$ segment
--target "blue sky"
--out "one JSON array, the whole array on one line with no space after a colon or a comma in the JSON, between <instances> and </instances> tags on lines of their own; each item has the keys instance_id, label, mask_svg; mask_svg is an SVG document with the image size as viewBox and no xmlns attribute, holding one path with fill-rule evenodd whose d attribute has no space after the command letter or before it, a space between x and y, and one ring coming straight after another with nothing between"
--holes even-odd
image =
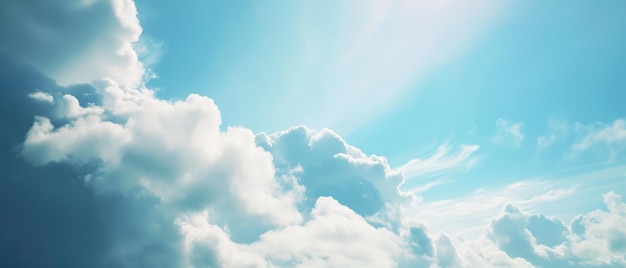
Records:
<instances>
[{"instance_id":1,"label":"blue sky","mask_svg":"<svg viewBox=\"0 0 626 268\"><path fill-rule=\"evenodd\" d=\"M521 1L223 1L74 0L61 2L6 0L0 7L0 78L3 133L1 139L0 210L9 219L0 226L0 267L395 267L626 267L626 179L626 49L626 2L553 1L548 3Z\"/></svg>"},{"instance_id":2,"label":"blue sky","mask_svg":"<svg viewBox=\"0 0 626 268\"><path fill-rule=\"evenodd\" d=\"M223 113L224 125L243 125L256 131L271 132L302 124L318 129L330 128L367 153L385 156L393 166L399 166L414 158L427 156L443 145L478 144L481 162L456 177L455 182L425 195L432 199L469 193L479 187L499 187L519 180L541 177L548 179L556 174L568 174L618 165L624 161L622 154L611 156L602 152L567 157L569 143L576 142L576 137L547 150L539 150L537 138L550 135L549 120L583 124L610 123L624 116L623 103L626 78L622 73L626 56L626 30L623 16L624 4L617 1L601 3L530 3L519 1L506 3L485 2L462 11L462 5L424 3L418 8L434 15L423 18L402 12L403 3L392 3L386 8L372 4L323 2L314 5L305 3L213 3L191 2L185 7L171 3L156 4L138 1L139 10L146 10L142 23L144 34L160 47L160 60L153 70L160 77L149 82L160 89L156 94L164 98L180 98L191 92L199 92L215 99ZM494 141L498 119L520 124L524 140L518 146ZM342 69L341 57L347 54L357 58L343 60L350 69ZM396 53L397 57L381 62L382 55ZM369 26L376 22L378 28Z\"/></svg>"}]
</instances>

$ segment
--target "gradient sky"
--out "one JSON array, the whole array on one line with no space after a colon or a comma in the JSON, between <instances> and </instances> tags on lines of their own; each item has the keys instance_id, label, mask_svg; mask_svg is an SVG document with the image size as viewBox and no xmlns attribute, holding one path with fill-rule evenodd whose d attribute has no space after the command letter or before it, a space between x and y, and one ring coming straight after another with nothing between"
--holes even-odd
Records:
<instances>
[{"instance_id":1,"label":"gradient sky","mask_svg":"<svg viewBox=\"0 0 626 268\"><path fill-rule=\"evenodd\" d=\"M0 84L2 115L0 209L6 220L0 224L0 266L13 267L619 267L626 265L626 175L626 2L620 1L400 1L227 1L71 0L61 4L38 0L8 0L0 4Z\"/></svg>"}]
</instances>

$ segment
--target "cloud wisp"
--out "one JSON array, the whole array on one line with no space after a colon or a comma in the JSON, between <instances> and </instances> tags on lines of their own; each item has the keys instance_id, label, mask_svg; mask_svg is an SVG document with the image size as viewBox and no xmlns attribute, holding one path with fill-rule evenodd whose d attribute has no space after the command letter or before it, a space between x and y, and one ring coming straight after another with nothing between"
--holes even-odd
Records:
<instances>
[{"instance_id":1,"label":"cloud wisp","mask_svg":"<svg viewBox=\"0 0 626 268\"><path fill-rule=\"evenodd\" d=\"M508 143L512 144L517 147L521 146L525 138L525 136L522 132L523 123L520 122L514 123L504 119L499 119L496 121L497 131L496 136L493 138L494 142L501 143Z\"/></svg>"},{"instance_id":2,"label":"cloud wisp","mask_svg":"<svg viewBox=\"0 0 626 268\"><path fill-rule=\"evenodd\" d=\"M409 161L398 169L403 171L407 179L413 178L421 175L435 172L458 167L465 164L465 166L469 165L472 161L472 155L479 149L479 145L462 145L458 151L454 152L450 152L450 146L444 146L440 146L435 154L425 159L416 158Z\"/></svg>"},{"instance_id":3,"label":"cloud wisp","mask_svg":"<svg viewBox=\"0 0 626 268\"><path fill-rule=\"evenodd\" d=\"M626 122L623 118L619 118L611 122L594 122L590 123L572 122L550 118L548 122L550 134L541 136L537 139L537 145L539 150L546 150L558 143L567 145L564 152L566 157L570 159L574 159L582 155L594 152L607 155L609 159L614 159L621 156L626 147Z\"/></svg>"}]
</instances>

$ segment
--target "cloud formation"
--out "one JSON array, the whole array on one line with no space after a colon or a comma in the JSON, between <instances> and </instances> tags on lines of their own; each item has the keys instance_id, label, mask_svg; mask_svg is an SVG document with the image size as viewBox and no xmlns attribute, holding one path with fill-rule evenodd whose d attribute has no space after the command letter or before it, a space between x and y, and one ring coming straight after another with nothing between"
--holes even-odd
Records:
<instances>
[{"instance_id":1,"label":"cloud formation","mask_svg":"<svg viewBox=\"0 0 626 268\"><path fill-rule=\"evenodd\" d=\"M65 162L80 166L96 163L96 168L84 178L99 191L129 193L140 188L160 199L162 204L181 211L199 211L205 209L220 211L242 212L242 214L227 213L233 217L219 217L231 225L253 215L258 216L258 221L271 225L283 225L300 221L301 217L294 207L295 193L289 190L284 191L274 177L271 155L255 145L253 132L242 128L228 128L224 133L219 130L221 120L219 111L211 99L192 94L183 101L167 102L153 98L150 92L121 88L111 80L103 80L97 86L96 91L103 93L102 106L80 107L57 107L62 118L70 118L70 122L56 128L49 118L39 116L27 134L22 150L23 156L38 165L57 162ZM68 102L78 106L77 99L65 93L60 102ZM108 120L113 118L118 122Z\"/></svg>"},{"instance_id":2,"label":"cloud formation","mask_svg":"<svg viewBox=\"0 0 626 268\"><path fill-rule=\"evenodd\" d=\"M542 215L530 215L511 205L507 205L502 214L491 221L488 236L505 252L510 256L522 258L536 266L549 267L618 267L626 265L625 255L626 251L626 231L621 224L626 223L626 205L621 201L621 197L612 191L604 195L604 201L608 211L597 210L586 215L575 218L569 228L557 219L546 217ZM549 233L541 233L549 230L553 231ZM575 229L578 234L571 232Z\"/></svg>"},{"instance_id":3,"label":"cloud formation","mask_svg":"<svg viewBox=\"0 0 626 268\"><path fill-rule=\"evenodd\" d=\"M21 155L36 165L67 163L85 171L84 181L102 195L119 194L125 198L140 194L136 208L142 208L144 203L156 202L159 208L136 225L172 229L173 223L179 232L165 245L181 243L179 262L201 267L205 265L240 266L232 255L247 254L258 257L259 263L293 264L308 267L322 265L332 267L378 263L384 267L398 266L402 263L438 262L434 241L421 226L408 223L392 214L413 199L412 195L398 190L404 178L401 172L393 171L382 157L366 155L329 130L317 132L302 126L270 135L253 133L241 127L220 130L220 112L210 99L192 94L183 101L168 102L156 99L150 91L122 88L110 80L101 80L92 89L94 94L102 94L98 105L91 103L86 107L80 106L79 99L64 92L39 93L53 98L52 103L66 103L49 107L48 116L36 116L21 148ZM119 262L126 263L144 246L152 233L149 229L134 243L121 237L117 240ZM447 253L439 259L457 258L444 238L440 238ZM302 236L303 247L285 243L297 235ZM339 247L348 251L336 251ZM148 259L142 263L154 263Z\"/></svg>"},{"instance_id":4,"label":"cloud formation","mask_svg":"<svg viewBox=\"0 0 626 268\"><path fill-rule=\"evenodd\" d=\"M23 156L37 166L65 162L84 171L84 180L101 195L116 194L131 204L125 209L131 214L143 209L144 218L135 218L131 226L116 225L114 248L109 253L109 263L120 263L128 266L164 263L196 267L262 267L266 266L325 267L365 266L388 267L411 267L417 265L433 265L443 267L554 265L577 267L623 265L624 234L621 228L626 216L626 206L615 193L605 194L606 211L597 211L579 217L569 226L552 217L528 213L513 205L507 205L502 213L490 221L482 237L454 243L445 233L434 234L418 222L426 219L406 217L403 211L415 205L413 196L398 189L405 179L402 173L391 168L383 157L365 154L330 130L315 131L302 126L273 134L255 133L240 127L220 129L220 111L210 99L192 94L184 100L170 102L157 99L150 90L124 88L109 80L102 80L89 89L101 96L85 107L64 88L56 88L57 92L36 91L41 98L29 93L25 97L48 107L38 116L26 136L21 151ZM167 262L153 254L142 251L147 245L159 245L171 253ZM132 239L120 235L136 228L143 229ZM542 200L559 192L550 192L548 196L537 197ZM516 190L527 184L511 185ZM155 235L160 230L169 230L163 235ZM142 254L141 261L132 260Z\"/></svg>"}]
</instances>

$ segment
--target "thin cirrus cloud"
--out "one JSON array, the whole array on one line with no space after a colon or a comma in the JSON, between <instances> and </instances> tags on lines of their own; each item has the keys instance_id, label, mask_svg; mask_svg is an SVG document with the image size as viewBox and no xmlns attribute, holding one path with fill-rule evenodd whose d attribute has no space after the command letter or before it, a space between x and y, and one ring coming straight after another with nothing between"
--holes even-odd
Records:
<instances>
[{"instance_id":1,"label":"thin cirrus cloud","mask_svg":"<svg viewBox=\"0 0 626 268\"><path fill-rule=\"evenodd\" d=\"M615 154L624 149L626 142L626 121L623 119L618 119L611 123L599 123L586 125L576 124L576 129L586 134L572 146L573 151L583 151L595 146L605 146L614 149L613 153Z\"/></svg>"},{"instance_id":2,"label":"thin cirrus cloud","mask_svg":"<svg viewBox=\"0 0 626 268\"><path fill-rule=\"evenodd\" d=\"M461 166L463 164L469 165L472 159L472 155L479 149L479 145L462 145L458 151L453 153L450 152L450 146L440 146L435 154L425 159L416 158L409 161L400 167L400 170L404 171L406 178L412 178L421 175Z\"/></svg>"},{"instance_id":3,"label":"thin cirrus cloud","mask_svg":"<svg viewBox=\"0 0 626 268\"><path fill-rule=\"evenodd\" d=\"M561 120L554 118L548 118L548 125L550 130L550 134L545 136L541 136L537 138L537 143L538 149L544 149L549 147L555 143L559 142L562 139L567 136L571 128L569 122L565 120Z\"/></svg>"},{"instance_id":4,"label":"thin cirrus cloud","mask_svg":"<svg viewBox=\"0 0 626 268\"><path fill-rule=\"evenodd\" d=\"M71 29L61 35L93 45L74 50L64 46L64 39L50 47L51 58L39 58L32 49L19 49L7 39L0 41L3 55L0 59L0 85L4 87L0 117L8 127L1 140L3 161L0 202L3 214L9 215L0 228L2 251L0 261L3 266L116 267L422 267L558 266L624 266L626 206L617 193L609 192L604 195L604 207L578 216L568 225L555 218L525 211L532 204L541 204L566 197L576 189L553 186L542 181L527 181L509 185L501 195L478 192L472 201L459 202L456 209L440 209L441 215L433 212L439 204L419 203L414 193L401 190L407 178L467 166L479 146L470 144L453 152L442 146L436 154L394 169L383 156L368 155L328 128L317 131L302 125L274 133L256 133L245 127L224 127L219 107L208 97L192 94L181 100L162 100L137 80L143 68L130 44L138 37L140 30L133 1L79 1L53 5L65 14L93 19L84 26L114 40L93 46L94 35ZM476 227L483 231L482 235L462 241L430 226L465 215L458 208L496 211L491 215L482 215ZM31 11L36 19L41 3L4 2L8 6ZM617 122L606 132L592 135L591 141L602 140L609 134L619 134L624 124ZM505 132L516 138L520 134L521 125L502 121ZM537 187L554 188L544 193L526 196L505 193L526 193ZM85 10L108 10L101 17L84 15ZM15 38L39 38L36 30ZM81 70L82 64L96 64L92 70ZM90 83L67 86L58 85L78 82ZM488 208L476 206L487 199ZM23 18L3 17L21 23ZM111 27L97 28L102 23Z\"/></svg>"}]
</instances>

